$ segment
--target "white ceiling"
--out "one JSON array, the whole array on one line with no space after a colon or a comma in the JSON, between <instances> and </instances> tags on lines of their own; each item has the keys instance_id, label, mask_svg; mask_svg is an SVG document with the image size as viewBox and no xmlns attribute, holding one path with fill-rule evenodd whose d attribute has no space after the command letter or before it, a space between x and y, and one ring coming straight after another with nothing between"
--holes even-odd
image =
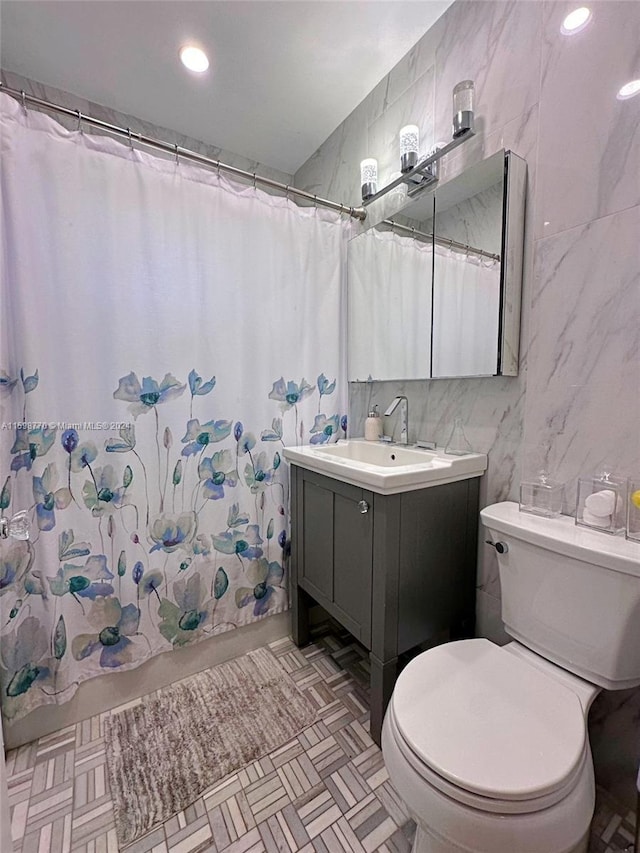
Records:
<instances>
[{"instance_id":1,"label":"white ceiling","mask_svg":"<svg viewBox=\"0 0 640 853\"><path fill-rule=\"evenodd\" d=\"M288 172L294 173L446 9L452 0L370 0L363 2L344 0L106 0L1 0L1 67ZM198 76L186 71L178 61L178 49L186 42L196 42L208 52L210 71Z\"/></svg>"}]
</instances>

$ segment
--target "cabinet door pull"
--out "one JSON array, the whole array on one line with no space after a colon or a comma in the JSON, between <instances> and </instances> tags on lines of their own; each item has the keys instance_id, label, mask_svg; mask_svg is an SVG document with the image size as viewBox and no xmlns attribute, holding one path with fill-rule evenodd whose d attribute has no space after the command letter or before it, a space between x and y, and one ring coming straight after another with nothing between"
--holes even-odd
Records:
<instances>
[{"instance_id":1,"label":"cabinet door pull","mask_svg":"<svg viewBox=\"0 0 640 853\"><path fill-rule=\"evenodd\" d=\"M358 507L361 514L363 514L367 513L369 509L369 504L364 500L362 500L358 502Z\"/></svg>"}]
</instances>

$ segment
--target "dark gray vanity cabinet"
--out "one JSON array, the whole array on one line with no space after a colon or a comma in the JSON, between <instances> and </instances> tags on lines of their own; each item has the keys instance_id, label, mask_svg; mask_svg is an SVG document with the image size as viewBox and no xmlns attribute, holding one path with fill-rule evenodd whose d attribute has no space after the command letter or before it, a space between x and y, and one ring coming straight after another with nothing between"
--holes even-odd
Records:
<instances>
[{"instance_id":1,"label":"dark gray vanity cabinet","mask_svg":"<svg viewBox=\"0 0 640 853\"><path fill-rule=\"evenodd\" d=\"M291 469L292 553L291 561L293 638L299 647L309 642L308 609L316 601L370 652L371 672L371 735L379 743L383 716L397 676L399 656L412 650L452 638L473 637L474 623L479 477L392 495L383 495L292 465Z\"/></svg>"},{"instance_id":2,"label":"dark gray vanity cabinet","mask_svg":"<svg viewBox=\"0 0 640 853\"><path fill-rule=\"evenodd\" d=\"M366 648L371 649L371 609L373 550L373 492L299 468L293 468L299 488L295 489L294 528L292 554L297 585L310 595L344 626Z\"/></svg>"}]
</instances>

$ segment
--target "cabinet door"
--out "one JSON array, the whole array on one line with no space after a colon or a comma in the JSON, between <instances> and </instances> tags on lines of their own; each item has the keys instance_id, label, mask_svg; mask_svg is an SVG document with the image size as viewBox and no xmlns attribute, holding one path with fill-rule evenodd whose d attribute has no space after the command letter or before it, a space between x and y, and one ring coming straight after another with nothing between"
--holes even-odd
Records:
<instances>
[{"instance_id":1,"label":"cabinet door","mask_svg":"<svg viewBox=\"0 0 640 853\"><path fill-rule=\"evenodd\" d=\"M373 523L373 504L369 493L355 488L351 495L335 494L334 505L334 547L333 602L345 627L369 649L371 642L372 539ZM363 500L368 506L366 513L361 512L360 504Z\"/></svg>"},{"instance_id":2,"label":"cabinet door","mask_svg":"<svg viewBox=\"0 0 640 853\"><path fill-rule=\"evenodd\" d=\"M473 625L475 594L478 479L472 479L401 494L401 505L399 545L398 624L398 653L403 652L444 631L459 631L462 625Z\"/></svg>"},{"instance_id":3,"label":"cabinet door","mask_svg":"<svg viewBox=\"0 0 640 853\"><path fill-rule=\"evenodd\" d=\"M370 648L371 634L371 601L373 514L373 497L371 492L304 470L299 483L302 493L298 506L302 512L299 549L301 560L298 569L298 583L352 634L366 646ZM362 500L366 503L367 512L362 512Z\"/></svg>"},{"instance_id":4,"label":"cabinet door","mask_svg":"<svg viewBox=\"0 0 640 853\"><path fill-rule=\"evenodd\" d=\"M334 512L334 492L324 482L327 478L310 475L304 470L302 480L302 521L301 542L302 562L299 568L300 578L305 589L322 603L324 599L333 602L333 570L334 536L333 522Z\"/></svg>"}]
</instances>

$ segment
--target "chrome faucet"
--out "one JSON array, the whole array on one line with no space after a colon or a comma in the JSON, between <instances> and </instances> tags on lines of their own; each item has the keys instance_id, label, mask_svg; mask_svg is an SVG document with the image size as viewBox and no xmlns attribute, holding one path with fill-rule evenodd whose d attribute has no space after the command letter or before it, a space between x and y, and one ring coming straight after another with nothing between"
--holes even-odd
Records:
<instances>
[{"instance_id":1,"label":"chrome faucet","mask_svg":"<svg viewBox=\"0 0 640 853\"><path fill-rule=\"evenodd\" d=\"M401 395L394 398L384 413L385 417L390 416L395 411L399 404L401 404L401 411L400 416L401 430L399 444L408 445L408 421L409 417L408 406L408 400L406 396Z\"/></svg>"}]
</instances>

